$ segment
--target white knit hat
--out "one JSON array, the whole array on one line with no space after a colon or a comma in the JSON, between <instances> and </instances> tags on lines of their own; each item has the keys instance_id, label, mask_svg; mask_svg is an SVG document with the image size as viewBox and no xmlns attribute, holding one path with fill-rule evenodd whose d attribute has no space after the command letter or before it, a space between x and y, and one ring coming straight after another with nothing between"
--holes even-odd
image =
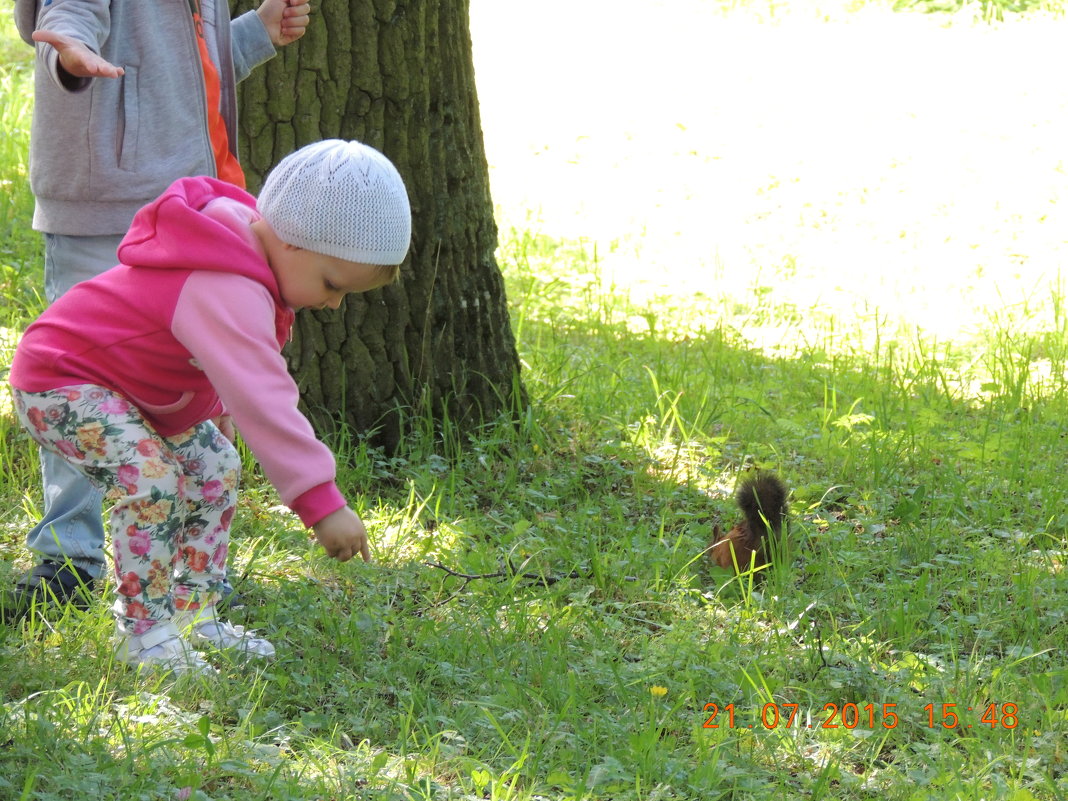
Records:
<instances>
[{"instance_id":1,"label":"white knit hat","mask_svg":"<svg viewBox=\"0 0 1068 801\"><path fill-rule=\"evenodd\" d=\"M408 197L401 177L392 163L378 151L359 142L331 139L310 144L285 157L268 175L257 202L258 209L280 238L288 244L349 261L377 265L396 265L402 262L409 247L411 235L411 215Z\"/></svg>"}]
</instances>

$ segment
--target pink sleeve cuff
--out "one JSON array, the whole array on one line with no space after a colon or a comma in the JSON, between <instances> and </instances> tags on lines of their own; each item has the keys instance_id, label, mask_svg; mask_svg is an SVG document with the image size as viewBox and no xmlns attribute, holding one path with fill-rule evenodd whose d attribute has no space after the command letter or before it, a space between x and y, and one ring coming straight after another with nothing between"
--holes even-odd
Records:
<instances>
[{"instance_id":1,"label":"pink sleeve cuff","mask_svg":"<svg viewBox=\"0 0 1068 801\"><path fill-rule=\"evenodd\" d=\"M335 483L331 481L319 485L310 489L299 496L290 504L290 508L299 516L306 527L312 527L331 513L347 506L347 502L340 492Z\"/></svg>"}]
</instances>

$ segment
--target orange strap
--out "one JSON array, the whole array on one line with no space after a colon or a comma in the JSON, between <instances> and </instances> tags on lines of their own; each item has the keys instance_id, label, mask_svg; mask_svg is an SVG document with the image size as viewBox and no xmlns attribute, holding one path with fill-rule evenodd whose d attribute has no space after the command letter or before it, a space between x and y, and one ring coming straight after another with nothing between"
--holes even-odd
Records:
<instances>
[{"instance_id":1,"label":"orange strap","mask_svg":"<svg viewBox=\"0 0 1068 801\"><path fill-rule=\"evenodd\" d=\"M210 57L208 46L203 34L203 27L199 0L190 0L203 70L207 94L208 126L215 159L218 178L244 189L246 186L244 173L237 159L229 147L229 141L225 123L220 112L221 84L218 72Z\"/></svg>"}]
</instances>

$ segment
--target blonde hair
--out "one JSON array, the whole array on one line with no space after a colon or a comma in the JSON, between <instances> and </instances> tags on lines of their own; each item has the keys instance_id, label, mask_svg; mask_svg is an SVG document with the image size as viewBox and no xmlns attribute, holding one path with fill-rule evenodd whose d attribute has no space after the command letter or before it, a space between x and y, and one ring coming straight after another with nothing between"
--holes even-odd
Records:
<instances>
[{"instance_id":1,"label":"blonde hair","mask_svg":"<svg viewBox=\"0 0 1068 801\"><path fill-rule=\"evenodd\" d=\"M375 270L374 274L376 279L382 282L382 286L390 285L396 282L400 275L400 264L392 265L371 265Z\"/></svg>"}]
</instances>

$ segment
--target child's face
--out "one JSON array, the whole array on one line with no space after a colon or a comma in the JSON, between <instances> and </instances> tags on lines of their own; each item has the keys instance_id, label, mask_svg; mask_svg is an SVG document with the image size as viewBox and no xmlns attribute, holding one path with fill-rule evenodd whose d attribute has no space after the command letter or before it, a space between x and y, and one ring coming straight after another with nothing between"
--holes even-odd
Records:
<instances>
[{"instance_id":1,"label":"child's face","mask_svg":"<svg viewBox=\"0 0 1068 801\"><path fill-rule=\"evenodd\" d=\"M379 288L387 283L379 267L344 260L282 243L282 247L277 249L270 260L284 302L293 309L310 308L338 308L345 295L352 292L364 292Z\"/></svg>"}]
</instances>

